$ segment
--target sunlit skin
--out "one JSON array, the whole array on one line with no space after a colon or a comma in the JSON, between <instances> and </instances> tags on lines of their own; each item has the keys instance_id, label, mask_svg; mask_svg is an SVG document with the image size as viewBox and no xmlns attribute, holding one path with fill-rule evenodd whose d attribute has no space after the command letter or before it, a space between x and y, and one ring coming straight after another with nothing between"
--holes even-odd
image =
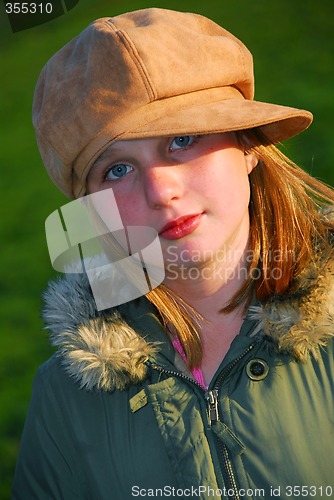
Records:
<instances>
[{"instance_id":1,"label":"sunlit skin","mask_svg":"<svg viewBox=\"0 0 334 500\"><path fill-rule=\"evenodd\" d=\"M228 315L218 313L241 285L243 275L234 271L242 264L249 237L249 217L248 208L250 195L249 175L258 162L255 156L244 152L233 133L197 136L185 136L119 141L111 145L94 164L88 176L87 187L89 193L112 188L124 226L143 225L153 227L159 234L166 267L165 283L199 312L207 321L203 322L202 335L204 347L203 368L204 376L210 380L218 362L226 352L231 341L238 332L242 322L242 314L238 310ZM219 331L223 330L225 335L214 339L219 324ZM221 344L217 350L217 342Z\"/></svg>"}]
</instances>

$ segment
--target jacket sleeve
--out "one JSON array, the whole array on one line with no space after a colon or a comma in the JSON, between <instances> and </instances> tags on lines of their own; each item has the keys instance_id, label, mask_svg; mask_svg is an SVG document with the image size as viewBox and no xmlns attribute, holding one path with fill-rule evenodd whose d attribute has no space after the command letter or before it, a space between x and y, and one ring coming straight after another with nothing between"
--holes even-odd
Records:
<instances>
[{"instance_id":1,"label":"jacket sleeve","mask_svg":"<svg viewBox=\"0 0 334 500\"><path fill-rule=\"evenodd\" d=\"M67 424L64 409L64 400L58 387L54 390L49 377L48 363L40 368L34 381L32 397L22 436L14 479L12 494L12 500L50 500L84 498L79 494L82 487L80 475L77 469L73 447L70 437L70 429Z\"/></svg>"}]
</instances>

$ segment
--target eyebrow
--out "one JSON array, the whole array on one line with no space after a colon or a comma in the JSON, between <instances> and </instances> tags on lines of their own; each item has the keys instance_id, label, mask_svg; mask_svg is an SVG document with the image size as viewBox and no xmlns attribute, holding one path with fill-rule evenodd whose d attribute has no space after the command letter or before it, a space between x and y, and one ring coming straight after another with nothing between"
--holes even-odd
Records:
<instances>
[{"instance_id":1,"label":"eyebrow","mask_svg":"<svg viewBox=\"0 0 334 500\"><path fill-rule=\"evenodd\" d=\"M119 147L115 144L110 145L94 162L92 166L93 167L99 163L101 161L102 161L111 153L117 152L118 149L119 151Z\"/></svg>"}]
</instances>

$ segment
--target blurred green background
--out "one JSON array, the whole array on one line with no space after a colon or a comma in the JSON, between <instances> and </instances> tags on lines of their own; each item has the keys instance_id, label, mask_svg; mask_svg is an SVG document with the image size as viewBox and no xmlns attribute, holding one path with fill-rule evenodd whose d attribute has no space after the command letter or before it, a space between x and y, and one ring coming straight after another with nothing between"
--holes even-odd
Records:
<instances>
[{"instance_id":1,"label":"blurred green background","mask_svg":"<svg viewBox=\"0 0 334 500\"><path fill-rule=\"evenodd\" d=\"M67 14L45 24L13 34L3 4L0 5L1 81L0 115L1 139L0 157L1 165L1 281L0 285L1 301L0 400L0 500L10 498L10 489L21 432L31 393L31 386L36 369L51 353L46 332L42 328L40 317L41 293L49 279L55 274L50 265L45 241L44 222L49 214L67 201L51 184L43 168L36 146L30 117L33 91L39 73L47 59L95 18L115 15L125 11L155 6L204 14L222 25L244 41L255 57L256 99L310 109L316 118L310 129L285 144L284 149L294 160L314 175L334 186L334 142L332 137L334 102L333 96L334 68L333 59L334 49L333 0L273 0L233 1L215 0L178 2L173 0L147 1L79 0L78 4Z\"/></svg>"}]
</instances>

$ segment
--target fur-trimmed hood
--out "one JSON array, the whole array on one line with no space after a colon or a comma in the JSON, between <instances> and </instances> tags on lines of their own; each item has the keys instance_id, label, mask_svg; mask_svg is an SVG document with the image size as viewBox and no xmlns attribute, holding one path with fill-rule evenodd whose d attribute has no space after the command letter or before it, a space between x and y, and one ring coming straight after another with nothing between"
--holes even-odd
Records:
<instances>
[{"instance_id":1,"label":"fur-trimmed hood","mask_svg":"<svg viewBox=\"0 0 334 500\"><path fill-rule=\"evenodd\" d=\"M154 312L153 307L145 297L136 300L130 314L125 313L127 306L97 312L87 276L83 274L68 274L50 283L44 295L45 305L43 316L47 328L51 334L51 343L58 348L58 353L67 372L79 382L82 387L90 390L95 388L107 390L123 389L126 385L144 380L147 375L147 361L155 356L161 346L161 338L166 338L162 326ZM265 305L252 306L249 311L249 317L259 323L252 335L262 336L276 345L279 351L291 354L299 361L303 361L310 355L316 356L320 347L324 345L334 332L334 256L330 255L303 272L299 279L297 290L293 295L274 298ZM130 325L138 324L138 314L146 323L141 330ZM161 334L148 336L152 341L147 340L147 329ZM131 317L136 317L135 321L131 322Z\"/></svg>"}]
</instances>

